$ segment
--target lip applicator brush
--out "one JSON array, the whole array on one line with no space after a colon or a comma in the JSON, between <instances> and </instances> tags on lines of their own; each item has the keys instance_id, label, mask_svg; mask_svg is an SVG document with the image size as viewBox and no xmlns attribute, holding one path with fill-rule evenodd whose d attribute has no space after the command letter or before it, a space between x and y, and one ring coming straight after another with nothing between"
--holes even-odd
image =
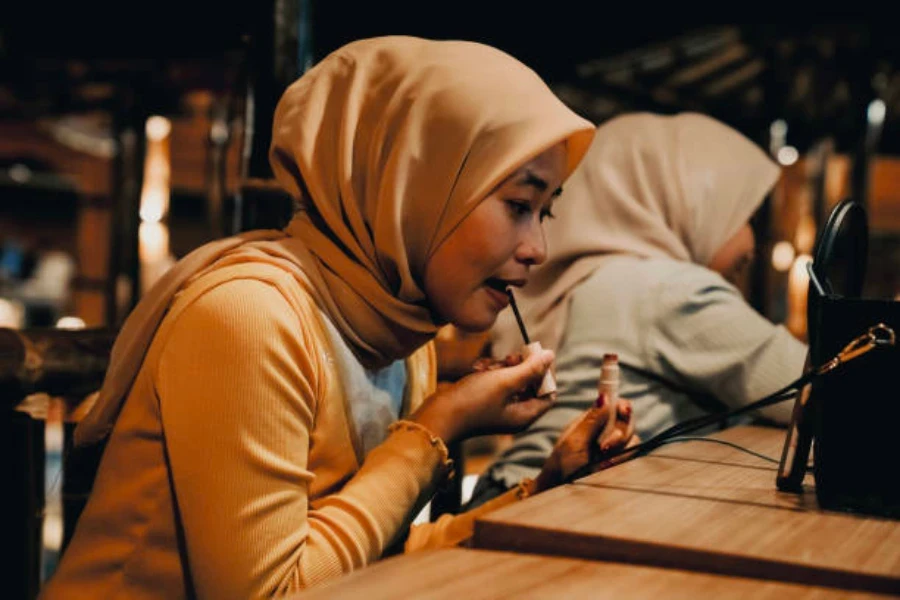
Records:
<instances>
[{"instance_id":1,"label":"lip applicator brush","mask_svg":"<svg viewBox=\"0 0 900 600\"><path fill-rule=\"evenodd\" d=\"M519 311L513 294L511 288L506 288L506 292L510 300L510 304L512 309L525 344L522 351L523 357L528 358L532 353L543 351L540 342L531 342ZM557 391L555 380L549 368L545 374L537 393L537 397L543 397L551 394Z\"/></svg>"}]
</instances>

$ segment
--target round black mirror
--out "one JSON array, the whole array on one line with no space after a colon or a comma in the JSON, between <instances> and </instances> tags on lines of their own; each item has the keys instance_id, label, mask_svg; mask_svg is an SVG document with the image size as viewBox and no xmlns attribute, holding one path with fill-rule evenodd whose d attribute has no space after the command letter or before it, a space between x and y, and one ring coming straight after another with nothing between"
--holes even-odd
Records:
<instances>
[{"instance_id":1,"label":"round black mirror","mask_svg":"<svg viewBox=\"0 0 900 600\"><path fill-rule=\"evenodd\" d=\"M857 298L861 296L867 265L868 239L868 228L866 211L861 204L847 198L834 207L816 242L813 255L813 261L809 268L810 280L808 294L807 316L809 341L811 346L815 346L815 337L818 321L818 307L825 296L849 298Z\"/></svg>"}]
</instances>

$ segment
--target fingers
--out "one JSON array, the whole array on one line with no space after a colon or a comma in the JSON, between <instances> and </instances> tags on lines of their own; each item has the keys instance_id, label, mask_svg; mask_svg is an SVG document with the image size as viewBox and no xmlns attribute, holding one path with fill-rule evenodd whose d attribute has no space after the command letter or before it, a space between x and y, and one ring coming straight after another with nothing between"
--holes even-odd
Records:
<instances>
[{"instance_id":1,"label":"fingers","mask_svg":"<svg viewBox=\"0 0 900 600\"><path fill-rule=\"evenodd\" d=\"M476 372L482 372L496 368L497 361L490 357L481 357L474 361L472 365L472 370Z\"/></svg>"},{"instance_id":2,"label":"fingers","mask_svg":"<svg viewBox=\"0 0 900 600\"><path fill-rule=\"evenodd\" d=\"M554 353L549 350L543 350L532 354L517 364L504 369L504 385L510 393L520 390L533 383L538 383L552 363L555 357Z\"/></svg>"},{"instance_id":3,"label":"fingers","mask_svg":"<svg viewBox=\"0 0 900 600\"><path fill-rule=\"evenodd\" d=\"M504 360L505 366L514 366L520 364L525 359L521 353L514 353L507 356Z\"/></svg>"},{"instance_id":4,"label":"fingers","mask_svg":"<svg viewBox=\"0 0 900 600\"><path fill-rule=\"evenodd\" d=\"M595 406L585 411L579 423L578 427L589 440L594 440L601 434L606 425L610 415L609 409L605 394L601 393L596 400Z\"/></svg>"},{"instance_id":5,"label":"fingers","mask_svg":"<svg viewBox=\"0 0 900 600\"><path fill-rule=\"evenodd\" d=\"M620 446L626 441L625 432L617 426L610 434L601 440L598 440L600 451L605 453L612 449L618 448Z\"/></svg>"},{"instance_id":6,"label":"fingers","mask_svg":"<svg viewBox=\"0 0 900 600\"><path fill-rule=\"evenodd\" d=\"M473 371L478 372L490 371L506 367L514 366L520 364L523 360L523 356L519 353L507 355L504 359L497 359L490 357L482 357L477 359L472 366Z\"/></svg>"},{"instance_id":7,"label":"fingers","mask_svg":"<svg viewBox=\"0 0 900 600\"><path fill-rule=\"evenodd\" d=\"M591 408L581 414L566 427L555 444L555 448L569 455L575 455L579 460L583 457L587 461L589 449L597 442L597 438L601 435L609 418L609 412L605 404L601 403L600 407Z\"/></svg>"},{"instance_id":8,"label":"fingers","mask_svg":"<svg viewBox=\"0 0 900 600\"><path fill-rule=\"evenodd\" d=\"M617 404L617 418L626 422L630 422L631 420L633 408L631 403L627 400L620 400Z\"/></svg>"},{"instance_id":9,"label":"fingers","mask_svg":"<svg viewBox=\"0 0 900 600\"><path fill-rule=\"evenodd\" d=\"M597 400L595 406L583 412L569 423L561 433L556 444L558 446L573 446L586 447L594 442L602 432L609 418L609 412L605 402L605 395L601 394Z\"/></svg>"},{"instance_id":10,"label":"fingers","mask_svg":"<svg viewBox=\"0 0 900 600\"><path fill-rule=\"evenodd\" d=\"M635 420L633 417L633 409L630 402L623 400L619 402L619 409L617 413L618 426L622 427L624 434L624 438L627 442L626 447L633 445L634 440L638 438L635 434Z\"/></svg>"},{"instance_id":11,"label":"fingers","mask_svg":"<svg viewBox=\"0 0 900 600\"><path fill-rule=\"evenodd\" d=\"M639 438L635 434L635 426L634 419L629 419L624 425L624 436L627 441L626 447L633 445L640 442Z\"/></svg>"},{"instance_id":12,"label":"fingers","mask_svg":"<svg viewBox=\"0 0 900 600\"><path fill-rule=\"evenodd\" d=\"M581 414L566 427L555 444L550 458L544 466L538 478L538 482L544 482L544 488L558 484L586 465L597 461L597 445L604 449L611 445L621 445L627 440L628 424L632 421L630 403L626 408L621 405L623 416L621 421L617 420L612 434L602 441L601 437L611 416L611 410L605 394L600 394L594 406Z\"/></svg>"},{"instance_id":13,"label":"fingers","mask_svg":"<svg viewBox=\"0 0 900 600\"><path fill-rule=\"evenodd\" d=\"M616 424L610 433L606 436L598 441L600 451L604 453L624 447L628 446L634 436L634 421L631 403L625 400L620 400L617 405Z\"/></svg>"},{"instance_id":14,"label":"fingers","mask_svg":"<svg viewBox=\"0 0 900 600\"><path fill-rule=\"evenodd\" d=\"M541 398L532 398L508 405L506 409L508 417L508 422L511 427L517 430L525 427L529 425L549 409L553 404L552 400Z\"/></svg>"}]
</instances>

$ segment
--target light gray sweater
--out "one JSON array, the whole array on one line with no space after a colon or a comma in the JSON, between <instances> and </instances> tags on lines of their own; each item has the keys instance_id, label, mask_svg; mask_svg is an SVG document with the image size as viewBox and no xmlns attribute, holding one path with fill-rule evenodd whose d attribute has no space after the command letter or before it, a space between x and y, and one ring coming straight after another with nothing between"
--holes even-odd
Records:
<instances>
[{"instance_id":1,"label":"light gray sweater","mask_svg":"<svg viewBox=\"0 0 900 600\"><path fill-rule=\"evenodd\" d=\"M773 325L748 305L738 290L715 272L688 262L625 256L611 258L573 291L565 334L557 354L555 370L559 393L557 403L514 441L489 470L493 478L511 487L524 477L535 477L563 428L595 401L603 353L618 353L621 366L620 397L632 401L638 435L645 440L675 423L716 410L739 408L778 390L801 375L808 348L781 326ZM761 417L783 424L789 423L792 402L783 402L763 410ZM696 401L702 394L716 398L711 405Z\"/></svg>"}]
</instances>

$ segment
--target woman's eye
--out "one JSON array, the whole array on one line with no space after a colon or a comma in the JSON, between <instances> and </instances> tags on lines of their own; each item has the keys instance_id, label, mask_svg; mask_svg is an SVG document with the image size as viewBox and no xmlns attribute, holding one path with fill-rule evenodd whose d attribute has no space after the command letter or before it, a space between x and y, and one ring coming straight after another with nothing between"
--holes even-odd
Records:
<instances>
[{"instance_id":1,"label":"woman's eye","mask_svg":"<svg viewBox=\"0 0 900 600\"><path fill-rule=\"evenodd\" d=\"M513 200L508 200L507 204L514 215L518 217L523 217L532 214L532 205L528 202Z\"/></svg>"},{"instance_id":2,"label":"woman's eye","mask_svg":"<svg viewBox=\"0 0 900 600\"><path fill-rule=\"evenodd\" d=\"M551 219L555 218L555 216L552 212L550 208L543 210L541 213L540 218L542 222L546 219Z\"/></svg>"}]
</instances>

